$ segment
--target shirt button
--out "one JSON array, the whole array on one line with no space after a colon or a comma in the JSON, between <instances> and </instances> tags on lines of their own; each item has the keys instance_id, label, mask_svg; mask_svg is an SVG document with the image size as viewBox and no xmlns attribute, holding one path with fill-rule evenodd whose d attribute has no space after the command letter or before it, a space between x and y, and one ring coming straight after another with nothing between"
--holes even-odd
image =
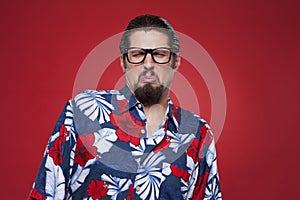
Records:
<instances>
[{"instance_id":1,"label":"shirt button","mask_svg":"<svg viewBox=\"0 0 300 200\"><path fill-rule=\"evenodd\" d=\"M145 130L143 129L141 129L141 133L144 134L145 134Z\"/></svg>"},{"instance_id":2,"label":"shirt button","mask_svg":"<svg viewBox=\"0 0 300 200\"><path fill-rule=\"evenodd\" d=\"M137 186L136 189L136 191L140 191L141 187L140 189L140 186Z\"/></svg>"},{"instance_id":3,"label":"shirt button","mask_svg":"<svg viewBox=\"0 0 300 200\"><path fill-rule=\"evenodd\" d=\"M142 107L142 105L140 103L137 105L140 110Z\"/></svg>"}]
</instances>

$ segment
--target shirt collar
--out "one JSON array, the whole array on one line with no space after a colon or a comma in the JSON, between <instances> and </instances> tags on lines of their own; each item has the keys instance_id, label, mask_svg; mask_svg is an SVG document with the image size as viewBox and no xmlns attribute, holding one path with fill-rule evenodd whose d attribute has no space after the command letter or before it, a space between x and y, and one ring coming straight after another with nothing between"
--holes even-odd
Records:
<instances>
[{"instance_id":1,"label":"shirt collar","mask_svg":"<svg viewBox=\"0 0 300 200\"><path fill-rule=\"evenodd\" d=\"M169 96L168 101L168 109L166 114L168 119L173 123L177 130L178 130L178 124L179 126L178 117L178 111L177 109L170 98ZM126 84L120 91L120 94L125 96L124 97L128 100L128 110L129 110L134 107L141 103L135 98L135 96L128 87ZM173 114L176 113L175 115Z\"/></svg>"},{"instance_id":2,"label":"shirt collar","mask_svg":"<svg viewBox=\"0 0 300 200\"><path fill-rule=\"evenodd\" d=\"M176 132L178 132L179 120L179 115L178 110L175 106L169 96L168 103L168 107L167 116L171 123L175 126Z\"/></svg>"},{"instance_id":3,"label":"shirt collar","mask_svg":"<svg viewBox=\"0 0 300 200\"><path fill-rule=\"evenodd\" d=\"M134 95L128 87L126 84L120 91L120 94L124 95L124 96L128 101L128 109L130 109L135 106L139 104L140 102L136 99Z\"/></svg>"}]
</instances>

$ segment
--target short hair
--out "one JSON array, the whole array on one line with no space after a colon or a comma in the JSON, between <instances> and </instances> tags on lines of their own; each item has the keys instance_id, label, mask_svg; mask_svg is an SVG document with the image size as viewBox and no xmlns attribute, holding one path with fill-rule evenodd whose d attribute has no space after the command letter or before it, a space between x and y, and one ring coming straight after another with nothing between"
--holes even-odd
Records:
<instances>
[{"instance_id":1,"label":"short hair","mask_svg":"<svg viewBox=\"0 0 300 200\"><path fill-rule=\"evenodd\" d=\"M178 37L174 29L173 28L166 19L163 18L158 16L147 14L145 15L141 15L136 17L130 21L126 29L123 34L120 42L120 46L119 46L121 54L125 54L125 49L129 47L129 37L132 33L136 31L141 30L147 31L154 30L165 33L169 36L169 39L172 50L173 49L174 53L178 53L180 49L180 45Z\"/></svg>"}]
</instances>

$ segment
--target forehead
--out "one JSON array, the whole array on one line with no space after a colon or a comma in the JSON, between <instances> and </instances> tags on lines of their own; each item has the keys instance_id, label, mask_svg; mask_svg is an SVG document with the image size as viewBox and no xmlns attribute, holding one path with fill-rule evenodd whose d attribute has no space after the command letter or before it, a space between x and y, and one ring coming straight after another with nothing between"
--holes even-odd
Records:
<instances>
[{"instance_id":1,"label":"forehead","mask_svg":"<svg viewBox=\"0 0 300 200\"><path fill-rule=\"evenodd\" d=\"M152 48L163 47L170 47L169 40L169 38L167 34L159 31L153 30L146 31L142 30L140 30L132 33L129 37L129 41L130 47Z\"/></svg>"}]
</instances>

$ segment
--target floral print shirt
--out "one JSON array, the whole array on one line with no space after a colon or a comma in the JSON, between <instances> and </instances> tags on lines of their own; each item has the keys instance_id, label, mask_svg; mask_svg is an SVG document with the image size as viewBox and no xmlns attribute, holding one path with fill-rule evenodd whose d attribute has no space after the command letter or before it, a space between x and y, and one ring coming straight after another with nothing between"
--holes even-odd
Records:
<instances>
[{"instance_id":1,"label":"floral print shirt","mask_svg":"<svg viewBox=\"0 0 300 200\"><path fill-rule=\"evenodd\" d=\"M99 199L120 199L124 200L137 199L147 200L186 199L221 199L220 187L216 161L216 154L213 136L208 125L202 118L175 106L169 98L168 109L165 118L157 130L151 137L147 137L147 120L141 103L132 94L126 85L121 91L114 90L104 91L88 90L81 93L67 103L55 126L45 151L43 159L28 199L82 199L86 200Z\"/></svg>"}]
</instances>

